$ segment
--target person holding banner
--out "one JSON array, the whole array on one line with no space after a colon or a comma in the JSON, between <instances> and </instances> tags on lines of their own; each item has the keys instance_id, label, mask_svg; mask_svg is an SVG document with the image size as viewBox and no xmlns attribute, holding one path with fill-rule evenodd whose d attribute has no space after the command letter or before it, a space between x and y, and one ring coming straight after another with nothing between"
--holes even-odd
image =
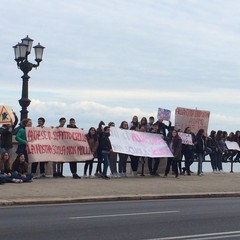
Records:
<instances>
[{"instance_id":1,"label":"person holding banner","mask_svg":"<svg viewBox=\"0 0 240 240\"><path fill-rule=\"evenodd\" d=\"M107 172L110 160L110 153L112 150L112 148L111 143L109 138L110 134L110 127L108 126L107 125L104 129L100 144L102 150L103 162L103 169L102 178L106 180L107 180L111 179L107 176Z\"/></svg>"},{"instance_id":2,"label":"person holding banner","mask_svg":"<svg viewBox=\"0 0 240 240\"><path fill-rule=\"evenodd\" d=\"M166 130L171 131L172 129L171 125L171 121L169 121L169 125L167 126L164 122L163 124L163 119L157 119L159 120L155 123L158 123L158 133L164 136L165 138L167 135Z\"/></svg>"},{"instance_id":3,"label":"person holding banner","mask_svg":"<svg viewBox=\"0 0 240 240\"><path fill-rule=\"evenodd\" d=\"M32 120L28 118L27 119L23 119L21 122L21 126L18 131L15 139L18 143L18 147L17 148L16 153L19 154L23 153L25 157L25 161L28 163L27 145L27 141L26 132L25 128L28 127L32 127Z\"/></svg>"},{"instance_id":4,"label":"person holding banner","mask_svg":"<svg viewBox=\"0 0 240 240\"><path fill-rule=\"evenodd\" d=\"M69 162L70 169L73 177L75 179L81 179L81 178L77 173L77 162ZM67 128L73 128L77 129L78 127L76 125L74 117L73 119L72 117L69 121L69 125L68 123Z\"/></svg>"},{"instance_id":5,"label":"person holding banner","mask_svg":"<svg viewBox=\"0 0 240 240\"><path fill-rule=\"evenodd\" d=\"M140 130L144 132L147 132L148 126L147 118L145 117L143 117L140 121Z\"/></svg>"},{"instance_id":6,"label":"person holding banner","mask_svg":"<svg viewBox=\"0 0 240 240\"><path fill-rule=\"evenodd\" d=\"M184 132L184 133L188 134L192 141L191 140L191 144L183 144L182 147L182 152L184 156L185 162L185 168L181 169L184 171L181 173L185 174L185 171L189 177L191 174L190 166L191 166L194 161L194 157L195 145L193 144L195 141L195 134L191 132L191 128L189 127L187 127Z\"/></svg>"},{"instance_id":7,"label":"person holding banner","mask_svg":"<svg viewBox=\"0 0 240 240\"><path fill-rule=\"evenodd\" d=\"M129 129L133 126L137 127L135 128L140 128L140 124L138 120L138 117L137 116L133 116L132 119L132 121L128 124L129 128Z\"/></svg>"},{"instance_id":8,"label":"person holding banner","mask_svg":"<svg viewBox=\"0 0 240 240\"><path fill-rule=\"evenodd\" d=\"M66 176L63 176L63 163L61 162L53 162L53 177L56 178L60 177L64 178ZM61 117L59 120L59 126L56 128L63 128L66 122L66 118L65 117Z\"/></svg>"},{"instance_id":9,"label":"person holding banner","mask_svg":"<svg viewBox=\"0 0 240 240\"><path fill-rule=\"evenodd\" d=\"M96 135L96 129L93 127L91 127L88 132L88 134L86 134L86 138L88 142L89 146L94 157L92 160L89 160L85 162L84 169L84 175L85 179L87 176L87 172L89 166L89 176L91 179L92 175L91 176L92 172L94 158L97 156L97 150L99 145L97 133Z\"/></svg>"},{"instance_id":10,"label":"person holding banner","mask_svg":"<svg viewBox=\"0 0 240 240\"><path fill-rule=\"evenodd\" d=\"M151 176L159 176L157 172L159 166L160 160L160 158L154 158L148 157L148 166L149 172ZM152 127L151 133L155 134L159 134L157 133L158 131L158 124L156 123L154 123ZM154 166L153 164L154 161Z\"/></svg>"},{"instance_id":11,"label":"person holding banner","mask_svg":"<svg viewBox=\"0 0 240 240\"><path fill-rule=\"evenodd\" d=\"M153 128L154 121L154 117L152 116L150 116L149 119L147 126L147 132L151 132Z\"/></svg>"},{"instance_id":12,"label":"person holding banner","mask_svg":"<svg viewBox=\"0 0 240 240\"><path fill-rule=\"evenodd\" d=\"M127 176L126 172L127 162L128 155L123 153L119 153L119 162L118 166L119 174L120 177L125 177ZM122 121L120 125L120 129L123 129L128 130L128 125L127 121Z\"/></svg>"},{"instance_id":13,"label":"person holding banner","mask_svg":"<svg viewBox=\"0 0 240 240\"><path fill-rule=\"evenodd\" d=\"M109 165L111 173L111 177L116 178L118 177L117 168L117 153L112 151L110 153L110 165ZM115 127L115 123L113 122L109 122L108 125L111 129L111 127Z\"/></svg>"},{"instance_id":14,"label":"person holding banner","mask_svg":"<svg viewBox=\"0 0 240 240\"><path fill-rule=\"evenodd\" d=\"M131 155L129 155L129 156L131 160L130 164L131 164L132 173L134 177L137 177L137 173L139 160L139 156ZM136 126L132 126L130 129L130 130L134 131L138 131L137 130Z\"/></svg>"},{"instance_id":15,"label":"person holding banner","mask_svg":"<svg viewBox=\"0 0 240 240\"><path fill-rule=\"evenodd\" d=\"M36 175L37 170L38 162L33 162L31 166L31 173L35 176L33 177L34 179L39 178ZM45 163L47 162L40 162L40 178L46 178L45 169ZM38 123L37 127L39 127L44 128L45 120L43 117L39 117L38 119Z\"/></svg>"},{"instance_id":16,"label":"person holding banner","mask_svg":"<svg viewBox=\"0 0 240 240\"><path fill-rule=\"evenodd\" d=\"M178 133L175 129L171 132L170 137L167 138L167 143L173 155L173 157L168 158L167 163L167 165L165 171L164 177L168 177L167 176L170 170L170 167L173 166L174 174L175 172L175 177L178 178L178 164L181 158L182 154L181 152L182 148L182 141L180 137L179 138Z\"/></svg>"}]
</instances>

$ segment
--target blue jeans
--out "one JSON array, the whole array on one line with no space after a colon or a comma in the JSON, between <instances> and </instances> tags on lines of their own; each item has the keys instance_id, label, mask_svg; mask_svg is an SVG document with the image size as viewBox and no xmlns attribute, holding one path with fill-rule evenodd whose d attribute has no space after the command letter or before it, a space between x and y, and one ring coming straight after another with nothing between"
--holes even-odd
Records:
<instances>
[{"instance_id":1,"label":"blue jeans","mask_svg":"<svg viewBox=\"0 0 240 240\"><path fill-rule=\"evenodd\" d=\"M110 153L108 152L103 151L102 153L103 161L103 166L104 164L103 169L103 176L107 176L107 171L110 161Z\"/></svg>"},{"instance_id":2,"label":"blue jeans","mask_svg":"<svg viewBox=\"0 0 240 240\"><path fill-rule=\"evenodd\" d=\"M216 170L217 170L217 152L215 151L211 151L213 152L209 154L211 160L211 164L213 171Z\"/></svg>"},{"instance_id":3,"label":"blue jeans","mask_svg":"<svg viewBox=\"0 0 240 240\"><path fill-rule=\"evenodd\" d=\"M12 181L12 177L4 175L5 174L0 174L0 178L2 179L7 183L13 182Z\"/></svg>"},{"instance_id":4,"label":"blue jeans","mask_svg":"<svg viewBox=\"0 0 240 240\"><path fill-rule=\"evenodd\" d=\"M196 153L198 162L198 175L202 173L202 164L204 160L204 153Z\"/></svg>"},{"instance_id":5,"label":"blue jeans","mask_svg":"<svg viewBox=\"0 0 240 240\"><path fill-rule=\"evenodd\" d=\"M26 173L25 176L27 177L20 177L19 173L15 171L15 172L12 173L12 178L19 179L23 180L23 182L28 182L33 178L33 174L29 173Z\"/></svg>"}]
</instances>

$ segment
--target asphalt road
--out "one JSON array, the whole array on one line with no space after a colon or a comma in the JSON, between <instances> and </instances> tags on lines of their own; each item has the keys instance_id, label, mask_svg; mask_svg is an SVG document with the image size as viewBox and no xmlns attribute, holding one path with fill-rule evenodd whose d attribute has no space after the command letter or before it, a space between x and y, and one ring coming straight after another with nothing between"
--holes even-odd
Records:
<instances>
[{"instance_id":1,"label":"asphalt road","mask_svg":"<svg viewBox=\"0 0 240 240\"><path fill-rule=\"evenodd\" d=\"M45 239L54 240L69 240L73 239L94 240L130 240L143 239L147 240L166 239L240 239L240 198L222 198L223 199L192 199L170 200L135 201L87 203L71 204L45 205L0 207L0 239L9 240L15 239L18 240L41 240Z\"/></svg>"}]
</instances>

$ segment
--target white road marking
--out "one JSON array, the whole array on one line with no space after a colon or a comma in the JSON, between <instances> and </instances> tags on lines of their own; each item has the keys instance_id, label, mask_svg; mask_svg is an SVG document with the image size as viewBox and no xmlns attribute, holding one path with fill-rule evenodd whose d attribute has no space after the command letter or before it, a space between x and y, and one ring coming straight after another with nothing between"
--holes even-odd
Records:
<instances>
[{"instance_id":1,"label":"white road marking","mask_svg":"<svg viewBox=\"0 0 240 240\"><path fill-rule=\"evenodd\" d=\"M169 237L158 238L150 239L144 239L147 240L175 240L180 239L189 240L187 239L202 240L219 239L223 239L227 237L228 238L235 238L240 236L240 231L232 231L230 232L221 232L215 233L203 234L187 235L183 236Z\"/></svg>"},{"instance_id":2,"label":"white road marking","mask_svg":"<svg viewBox=\"0 0 240 240\"><path fill-rule=\"evenodd\" d=\"M83 219L100 218L114 217L131 216L146 215L161 214L178 213L181 211L162 211L160 212L152 212L136 213L132 213L120 214L104 215L89 216L75 217L70 217L68 218L72 220L77 219Z\"/></svg>"}]
</instances>

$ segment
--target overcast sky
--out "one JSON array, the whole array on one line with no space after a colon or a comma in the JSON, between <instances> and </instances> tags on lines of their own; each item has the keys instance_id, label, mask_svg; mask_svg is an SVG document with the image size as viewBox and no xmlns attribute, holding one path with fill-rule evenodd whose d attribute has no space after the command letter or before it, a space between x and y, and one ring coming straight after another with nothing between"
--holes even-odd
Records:
<instances>
[{"instance_id":1,"label":"overcast sky","mask_svg":"<svg viewBox=\"0 0 240 240\"><path fill-rule=\"evenodd\" d=\"M140 117L157 116L157 109L161 107L172 111L172 120L174 124L174 111L178 107L206 110L211 111L209 129L235 131L240 129L240 96L239 92L240 70L240 0L234 0L65 0L1 0L0 5L1 35L0 54L0 83L1 89L0 104L10 105L19 115L20 107L17 101L21 98L22 78L22 72L17 68L12 47L27 35L34 40L33 46L39 42L46 47L41 64L37 70L33 69L29 74L29 96L31 103L29 110L29 115L36 127L38 117L43 116L46 120L46 126L57 126L59 117L75 117L78 127L83 127L86 131L92 126L96 127L101 119L106 123L114 121L118 126L122 120L130 121L133 115ZM34 51L28 59L34 63Z\"/></svg>"}]
</instances>

